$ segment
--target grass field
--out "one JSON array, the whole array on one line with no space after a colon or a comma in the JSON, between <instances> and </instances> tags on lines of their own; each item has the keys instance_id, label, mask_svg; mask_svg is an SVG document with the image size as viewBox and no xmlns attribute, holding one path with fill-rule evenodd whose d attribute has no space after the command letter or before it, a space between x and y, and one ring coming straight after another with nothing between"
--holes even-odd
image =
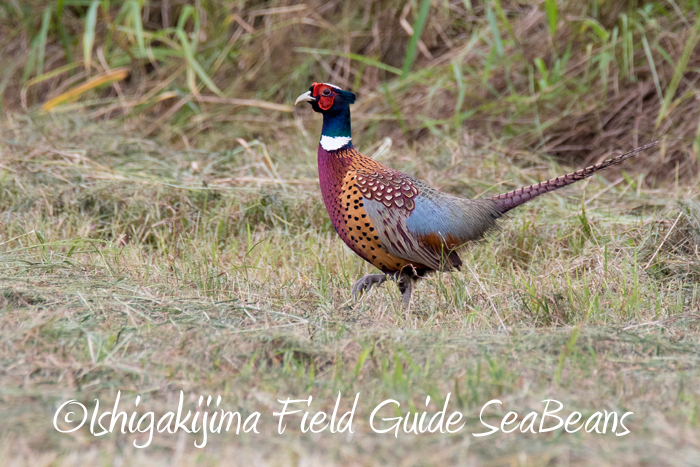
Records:
<instances>
[{"instance_id":1,"label":"grass field","mask_svg":"<svg viewBox=\"0 0 700 467\"><path fill-rule=\"evenodd\" d=\"M10 2L0 9L0 48L9 58L0 75L0 352L0 465L484 465L488 466L593 465L700 465L700 211L697 172L700 143L698 2L514 3L434 2L423 16L420 4L370 2L354 10L339 3L219 5L208 2L124 2L124 8L109 2L36 2ZM605 173L512 211L495 234L465 252L463 272L434 275L416 287L408 313L401 309L399 291L390 283L353 302L349 290L355 279L373 270L344 246L331 225L318 189L316 155L320 119L309 110L290 106L312 81L330 81L358 90L359 102L353 109L355 145L366 154L448 192L469 197L492 195L550 178L661 136L661 146ZM195 410L200 396L221 396L224 410L261 414L257 434L211 433L203 449L201 434L156 434L146 449L147 433L92 436L87 426L65 435L52 425L57 408L69 399L110 411L119 390L122 411L153 412L176 411L181 390L187 409ZM634 413L624 421L629 435L590 432L502 433L481 437L480 410L494 398L503 402L484 409L484 421L497 426L508 411L542 413L545 398L562 402L564 416L578 410L586 420L597 412ZM374 406L393 398L401 407L381 411L384 417L441 410L449 392L449 412L459 411L467 422L459 433L375 434L368 422ZM301 433L301 413L289 416L285 434L277 434L278 399L314 397L310 409L332 412L339 392L343 414L360 392L352 433ZM130 78L78 87L123 66ZM422 41L412 40L403 23L418 30L426 18ZM326 25L337 25L342 33L330 34Z\"/></svg>"}]
</instances>

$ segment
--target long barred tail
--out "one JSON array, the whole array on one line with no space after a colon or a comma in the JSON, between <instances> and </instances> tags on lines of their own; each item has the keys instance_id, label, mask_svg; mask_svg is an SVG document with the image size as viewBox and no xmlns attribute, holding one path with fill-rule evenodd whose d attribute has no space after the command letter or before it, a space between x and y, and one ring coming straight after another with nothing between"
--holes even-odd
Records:
<instances>
[{"instance_id":1,"label":"long barred tail","mask_svg":"<svg viewBox=\"0 0 700 467\"><path fill-rule=\"evenodd\" d=\"M658 144L661 140L657 140L626 153L604 161L597 164L553 179L496 196L487 199L495 201L502 214L529 201L542 194L559 189L589 177L595 173L608 167L622 162L653 146Z\"/></svg>"}]
</instances>

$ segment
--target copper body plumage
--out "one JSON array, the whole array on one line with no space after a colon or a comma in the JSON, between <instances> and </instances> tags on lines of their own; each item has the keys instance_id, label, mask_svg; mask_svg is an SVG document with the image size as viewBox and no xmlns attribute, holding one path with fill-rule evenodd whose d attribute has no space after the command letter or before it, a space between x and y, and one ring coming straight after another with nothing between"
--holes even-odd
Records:
<instances>
[{"instance_id":1,"label":"copper body plumage","mask_svg":"<svg viewBox=\"0 0 700 467\"><path fill-rule=\"evenodd\" d=\"M319 168L322 196L334 226L341 239L358 255L382 271L388 273L398 272L409 263L407 260L393 256L384 248L374 224L368 215L364 205L365 200L370 199L372 195L366 196L363 192L379 190L380 183L367 178L370 174L385 167L375 161L360 154L353 148L329 152L320 148L319 153ZM375 191L375 197L379 196Z\"/></svg>"}]
</instances>

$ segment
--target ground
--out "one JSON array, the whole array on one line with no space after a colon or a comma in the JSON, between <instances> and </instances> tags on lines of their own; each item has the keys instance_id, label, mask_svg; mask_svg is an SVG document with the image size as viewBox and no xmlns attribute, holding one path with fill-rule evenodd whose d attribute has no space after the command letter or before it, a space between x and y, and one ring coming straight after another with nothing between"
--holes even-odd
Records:
<instances>
[{"instance_id":1,"label":"ground","mask_svg":"<svg viewBox=\"0 0 700 467\"><path fill-rule=\"evenodd\" d=\"M179 148L136 135L118 123L32 114L10 116L0 138L0 310L0 398L3 412L1 464L12 465L532 465L697 465L700 458L700 347L697 238L700 233L696 187L683 183L652 188L627 175L595 178L529 203L503 219L502 229L466 252L463 272L435 275L418 285L409 312L402 311L398 289L390 282L353 303L349 289L356 278L373 270L345 248L331 227L316 183L315 138L300 135L294 152L258 141L222 148L204 141L200 150ZM492 194L552 177L570 170L535 152L506 149L493 140L474 143L468 135L447 142L436 137L402 150L388 149L375 156L444 190L467 196ZM222 396L221 407L247 416L259 411L258 434L210 434L204 449L201 435L157 433L148 449L134 448L148 439L147 434L93 436L86 426L68 435L53 428L54 413L62 403L75 398L91 410L99 398L101 411L110 410L119 391L123 410L131 413L140 394L139 413L175 411L182 390L186 408L194 410L199 396ZM484 422L497 426L508 411L542 413L547 398L563 403L562 415L580 411L585 421L597 412L634 413L623 420L629 434L588 432L498 433L483 437L472 436L489 430L478 418L486 402L500 400L484 409ZM441 410L449 393L448 412L462 413L467 424L456 434L373 433L369 414L382 400L395 399L401 408L382 410L384 418ZM340 413L348 411L359 392L352 433L301 433L300 414L289 416L285 434L277 434L278 400L314 398L310 409L331 412L340 392ZM319 121L305 113L303 123L313 133Z\"/></svg>"}]
</instances>

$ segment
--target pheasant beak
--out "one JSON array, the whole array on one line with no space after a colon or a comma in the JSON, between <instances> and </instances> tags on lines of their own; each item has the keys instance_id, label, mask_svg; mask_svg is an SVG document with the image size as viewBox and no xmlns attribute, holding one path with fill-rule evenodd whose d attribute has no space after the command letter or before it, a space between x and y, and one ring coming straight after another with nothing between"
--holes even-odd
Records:
<instances>
[{"instance_id":1,"label":"pheasant beak","mask_svg":"<svg viewBox=\"0 0 700 467\"><path fill-rule=\"evenodd\" d=\"M311 91L307 91L298 97L295 102L295 106L301 102L314 102L317 100L311 95Z\"/></svg>"}]
</instances>

